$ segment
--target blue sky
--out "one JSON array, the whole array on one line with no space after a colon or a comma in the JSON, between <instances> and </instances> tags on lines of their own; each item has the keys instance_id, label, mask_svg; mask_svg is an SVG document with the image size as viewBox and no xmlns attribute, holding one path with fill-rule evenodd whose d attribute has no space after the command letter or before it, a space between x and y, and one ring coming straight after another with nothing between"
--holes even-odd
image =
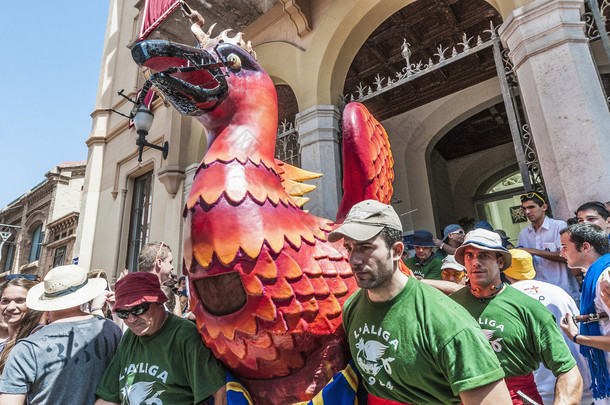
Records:
<instances>
[{"instance_id":1,"label":"blue sky","mask_svg":"<svg viewBox=\"0 0 610 405\"><path fill-rule=\"evenodd\" d=\"M94 110L109 4L109 0L83 0L39 1L30 2L4 1L0 18L0 54L0 77L2 93L0 106L0 209L45 179L44 174L61 162L86 160L88 150L85 143L90 133L92 121L90 114Z\"/></svg>"}]
</instances>

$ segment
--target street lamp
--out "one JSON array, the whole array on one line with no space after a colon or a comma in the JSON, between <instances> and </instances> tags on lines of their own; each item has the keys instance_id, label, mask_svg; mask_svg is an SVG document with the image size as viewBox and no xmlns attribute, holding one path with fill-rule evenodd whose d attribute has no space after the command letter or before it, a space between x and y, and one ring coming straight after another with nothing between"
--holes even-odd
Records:
<instances>
[{"instance_id":1,"label":"street lamp","mask_svg":"<svg viewBox=\"0 0 610 405\"><path fill-rule=\"evenodd\" d=\"M143 149L145 146L162 151L163 158L166 159L168 154L169 146L167 140L162 147L154 144L149 143L146 139L146 137L152 125L154 114L142 104L138 109L133 119L134 125L139 136L135 143L139 148L139 153L138 162L142 162L142 157Z\"/></svg>"}]
</instances>

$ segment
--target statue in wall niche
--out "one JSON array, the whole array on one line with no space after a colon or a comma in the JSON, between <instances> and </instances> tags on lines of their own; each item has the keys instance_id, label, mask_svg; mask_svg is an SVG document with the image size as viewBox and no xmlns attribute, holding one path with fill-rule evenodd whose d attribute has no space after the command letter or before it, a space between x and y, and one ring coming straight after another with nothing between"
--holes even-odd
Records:
<instances>
[{"instance_id":1,"label":"statue in wall niche","mask_svg":"<svg viewBox=\"0 0 610 405\"><path fill-rule=\"evenodd\" d=\"M273 82L257 61L251 43L243 41L241 32L231 37L227 30L212 38L213 25L206 33L202 16L182 2L183 10L193 23L191 29L199 44L199 48L158 40L139 42L131 50L137 64L155 71L145 84L143 94L153 85L182 114L193 116L206 127L209 147L197 171L184 210L184 271L190 283L192 309L203 341L245 386L256 404L287 404L310 400L339 371L345 367L350 357L342 324L342 304L357 288L343 245L327 242L327 234L339 224L354 204L366 199L375 199L388 204L392 195L393 161L386 132L360 103L347 104L343 114L343 131L344 196L335 222L312 215L301 208L308 198L302 196L316 188L302 182L320 176L274 159L278 116L277 98Z\"/></svg>"}]
</instances>

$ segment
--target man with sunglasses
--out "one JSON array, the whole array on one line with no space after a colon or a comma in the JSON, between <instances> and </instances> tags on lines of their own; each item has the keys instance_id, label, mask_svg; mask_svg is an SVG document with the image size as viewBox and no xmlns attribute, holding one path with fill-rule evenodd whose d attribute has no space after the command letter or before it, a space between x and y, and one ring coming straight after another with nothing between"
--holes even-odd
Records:
<instances>
[{"instance_id":1,"label":"man with sunglasses","mask_svg":"<svg viewBox=\"0 0 610 405\"><path fill-rule=\"evenodd\" d=\"M438 250L435 252L436 256L442 259L449 255L454 255L455 251L464 241L465 233L463 229L460 225L454 224L450 224L445 227L443 233L443 240L435 239L433 240Z\"/></svg>"},{"instance_id":2,"label":"man with sunglasses","mask_svg":"<svg viewBox=\"0 0 610 405\"><path fill-rule=\"evenodd\" d=\"M566 222L550 218L546 214L548 206L543 195L537 192L531 192L520 195L520 198L524 212L531 224L520 232L518 238L518 247L533 255L536 279L559 286L565 291L578 303L580 299L580 295L578 283L566 265L565 259L560 256L561 244L560 231L567 226Z\"/></svg>"},{"instance_id":3,"label":"man with sunglasses","mask_svg":"<svg viewBox=\"0 0 610 405\"><path fill-rule=\"evenodd\" d=\"M455 259L453 255L447 255L443 260L441 268L442 272L441 275L444 281L452 282L462 286L466 284L466 271L465 267L458 263Z\"/></svg>"},{"instance_id":4,"label":"man with sunglasses","mask_svg":"<svg viewBox=\"0 0 610 405\"><path fill-rule=\"evenodd\" d=\"M129 328L119 345L115 356L106 370L95 393L99 398L94 405L120 404L161 403L165 405L192 404L200 404L213 396L215 404L226 404L225 371L223 366L203 343L195 325L191 322L168 313L162 305L168 300L160 287L158 277L151 273L137 272L129 274L116 283L114 312Z\"/></svg>"}]
</instances>

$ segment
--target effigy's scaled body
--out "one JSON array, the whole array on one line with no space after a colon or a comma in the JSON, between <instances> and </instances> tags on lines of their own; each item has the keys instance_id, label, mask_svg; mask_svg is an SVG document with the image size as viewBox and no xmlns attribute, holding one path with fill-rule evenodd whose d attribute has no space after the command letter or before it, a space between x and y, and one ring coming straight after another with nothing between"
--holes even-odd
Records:
<instances>
[{"instance_id":1,"label":"effigy's scaled body","mask_svg":"<svg viewBox=\"0 0 610 405\"><path fill-rule=\"evenodd\" d=\"M194 22L192 29L201 46L197 48L163 41L147 41L136 44L131 51L136 62L157 71L149 80L181 113L195 117L205 126L208 136L208 150L196 173L184 210L184 270L191 284L191 304L202 338L215 354L245 385L257 404L287 404L311 399L350 358L341 322L342 304L357 288L342 246L329 243L326 236L335 226L333 222L309 214L300 208L308 199L301 196L315 187L300 183L318 176L274 159L277 118L277 98L273 82L256 61L250 45L243 42L240 34L230 38L224 33L215 39L203 32L201 16L187 8L186 12ZM361 104L349 104L344 113L344 140L352 152L344 155L344 165L351 170L344 181L345 195L338 218L343 218L353 203L373 197L388 204L392 194L393 164L385 132Z\"/></svg>"}]
</instances>

